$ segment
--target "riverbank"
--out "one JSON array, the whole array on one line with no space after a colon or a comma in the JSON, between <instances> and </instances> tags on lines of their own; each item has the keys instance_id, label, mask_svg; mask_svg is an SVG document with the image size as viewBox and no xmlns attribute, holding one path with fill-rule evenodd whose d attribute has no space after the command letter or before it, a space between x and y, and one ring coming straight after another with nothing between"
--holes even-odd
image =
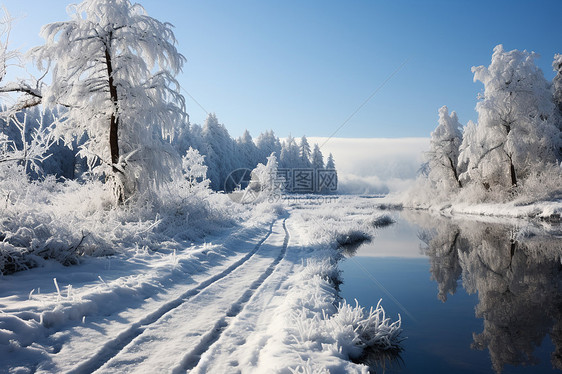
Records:
<instances>
[{"instance_id":1,"label":"riverbank","mask_svg":"<svg viewBox=\"0 0 562 374\"><path fill-rule=\"evenodd\" d=\"M455 202L435 202L431 203L409 202L401 195L389 195L381 200L381 206L405 208L417 210L426 210L430 212L448 216L461 215L482 216L487 217L510 218L527 219L538 220L553 223L558 223L562 222L562 199L557 199L546 201L541 201L525 202L521 200L517 200L501 203L477 203Z\"/></svg>"}]
</instances>

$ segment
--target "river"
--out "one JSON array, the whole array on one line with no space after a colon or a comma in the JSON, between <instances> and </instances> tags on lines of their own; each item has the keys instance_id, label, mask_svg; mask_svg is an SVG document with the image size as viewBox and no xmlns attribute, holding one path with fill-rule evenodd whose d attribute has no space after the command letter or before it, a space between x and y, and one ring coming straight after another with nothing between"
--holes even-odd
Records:
<instances>
[{"instance_id":1,"label":"river","mask_svg":"<svg viewBox=\"0 0 562 374\"><path fill-rule=\"evenodd\" d=\"M352 304L356 298L362 306L375 306L381 297L386 314L394 320L401 314L404 340L399 354L371 364L376 372L401 373L542 373L560 372L562 368L562 240L559 227L515 220L489 220L485 222L468 219L453 219L405 210L391 213L396 222L392 225L378 230L374 240L361 246L346 257L340 264L343 280L340 295Z\"/></svg>"}]
</instances>

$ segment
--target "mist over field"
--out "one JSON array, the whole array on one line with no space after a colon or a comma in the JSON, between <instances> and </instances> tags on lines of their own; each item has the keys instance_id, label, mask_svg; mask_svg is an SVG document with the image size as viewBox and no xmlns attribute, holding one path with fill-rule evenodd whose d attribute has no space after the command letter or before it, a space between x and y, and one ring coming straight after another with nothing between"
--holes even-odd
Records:
<instances>
[{"instance_id":1,"label":"mist over field","mask_svg":"<svg viewBox=\"0 0 562 374\"><path fill-rule=\"evenodd\" d=\"M375 194L401 191L408 187L415 179L423 162L424 152L429 151L429 138L340 138L310 137L310 142L319 144L324 154L332 153L336 161L339 182L338 191L345 194Z\"/></svg>"}]
</instances>

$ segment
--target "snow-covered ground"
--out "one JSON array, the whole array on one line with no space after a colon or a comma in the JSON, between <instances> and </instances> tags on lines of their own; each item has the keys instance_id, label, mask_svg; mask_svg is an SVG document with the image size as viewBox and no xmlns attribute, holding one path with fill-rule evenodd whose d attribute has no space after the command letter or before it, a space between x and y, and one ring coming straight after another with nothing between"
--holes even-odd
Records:
<instances>
[{"instance_id":1,"label":"snow-covered ground","mask_svg":"<svg viewBox=\"0 0 562 374\"><path fill-rule=\"evenodd\" d=\"M135 253L116 251L117 255L98 258L85 258L80 265L66 267L50 261L43 267L20 272L0 278L0 372L26 373L67 372L266 372L367 372L367 366L351 362L359 359L365 347L390 348L399 343L400 317L386 318L382 307L367 310L341 302L338 296L337 243L348 243L372 236L380 216L373 214L375 201L346 198L328 200L311 198L264 209L271 213L255 216L242 224L206 237L204 243L164 253L142 250Z\"/></svg>"}]
</instances>

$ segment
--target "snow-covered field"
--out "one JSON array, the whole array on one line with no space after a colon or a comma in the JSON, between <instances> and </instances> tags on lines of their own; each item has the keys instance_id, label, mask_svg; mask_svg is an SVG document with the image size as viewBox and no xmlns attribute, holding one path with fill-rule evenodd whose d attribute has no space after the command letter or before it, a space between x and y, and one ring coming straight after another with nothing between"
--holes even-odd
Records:
<instances>
[{"instance_id":1,"label":"snow-covered field","mask_svg":"<svg viewBox=\"0 0 562 374\"><path fill-rule=\"evenodd\" d=\"M145 250L121 252L109 257L85 258L80 265L66 267L48 260L45 266L4 276L0 280L0 371L17 373L36 372L232 372L367 372L367 366L353 363L359 359L365 347L391 348L399 344L400 317L386 318L382 307L368 310L342 302L338 296L337 243L347 243L373 236L380 215L373 215L375 200L346 198L324 200L310 199L259 208L264 212L241 224L206 237L205 242L163 253Z\"/></svg>"}]
</instances>

